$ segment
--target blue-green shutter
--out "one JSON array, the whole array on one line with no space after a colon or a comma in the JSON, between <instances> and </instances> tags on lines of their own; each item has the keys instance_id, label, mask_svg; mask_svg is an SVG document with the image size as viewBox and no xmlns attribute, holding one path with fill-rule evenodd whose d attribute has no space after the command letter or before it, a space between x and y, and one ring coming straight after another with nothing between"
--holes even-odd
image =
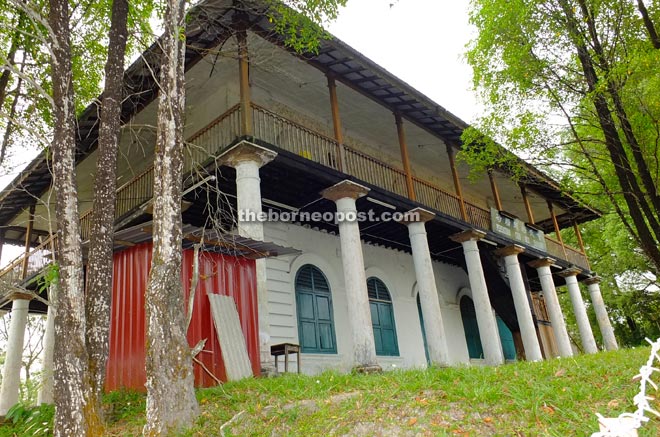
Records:
<instances>
[{"instance_id":1,"label":"blue-green shutter","mask_svg":"<svg viewBox=\"0 0 660 437\"><path fill-rule=\"evenodd\" d=\"M483 358L483 351L476 315L474 304L471 298L464 296L460 302L460 308L464 329L468 350L469 358Z\"/></svg>"},{"instance_id":2,"label":"blue-green shutter","mask_svg":"<svg viewBox=\"0 0 660 437\"><path fill-rule=\"evenodd\" d=\"M468 350L470 358L483 358L483 350L479 332L474 304L471 298L464 296L460 302L460 307ZM505 359L512 360L516 360L516 351L512 333L500 317L496 316L499 336Z\"/></svg>"},{"instance_id":3,"label":"blue-green shutter","mask_svg":"<svg viewBox=\"0 0 660 437\"><path fill-rule=\"evenodd\" d=\"M377 278L373 277L367 280L367 286L370 303L371 316L373 328L376 352L377 355L390 356L398 356L399 354L395 323L393 310L390 293L384 283Z\"/></svg>"},{"instance_id":4,"label":"blue-green shutter","mask_svg":"<svg viewBox=\"0 0 660 437\"><path fill-rule=\"evenodd\" d=\"M516 360L517 355L516 352L515 345L512 333L508 327L501 318L497 315L497 322L499 334L501 341L503 352L505 359L510 360Z\"/></svg>"},{"instance_id":5,"label":"blue-green shutter","mask_svg":"<svg viewBox=\"0 0 660 437\"><path fill-rule=\"evenodd\" d=\"M426 360L428 364L430 364L430 360L426 335L425 331L423 314L422 312L419 292L418 291L416 300L417 302L417 306L420 323L422 336L425 355Z\"/></svg>"},{"instance_id":6,"label":"blue-green shutter","mask_svg":"<svg viewBox=\"0 0 660 437\"><path fill-rule=\"evenodd\" d=\"M312 353L336 353L336 349L331 292L326 278L319 269L311 265L305 265L297 272L295 286L298 319L299 341L303 352Z\"/></svg>"}]
</instances>

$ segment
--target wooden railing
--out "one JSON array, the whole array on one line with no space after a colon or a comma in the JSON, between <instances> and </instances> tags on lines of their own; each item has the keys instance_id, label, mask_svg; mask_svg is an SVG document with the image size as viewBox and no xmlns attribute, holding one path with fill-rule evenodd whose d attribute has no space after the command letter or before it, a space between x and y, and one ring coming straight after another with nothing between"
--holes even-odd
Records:
<instances>
[{"instance_id":1,"label":"wooden railing","mask_svg":"<svg viewBox=\"0 0 660 437\"><path fill-rule=\"evenodd\" d=\"M239 122L239 106L235 105L202 129L193 134L187 141L186 151L184 157L184 176L196 169L198 165L204 163L237 137L240 131ZM138 207L142 205L153 197L154 174L154 168L151 166L131 180L118 188L116 204L115 219L119 220L132 212ZM83 240L87 240L91 232L91 217L92 209L81 215L81 231Z\"/></svg>"},{"instance_id":2,"label":"wooden railing","mask_svg":"<svg viewBox=\"0 0 660 437\"><path fill-rule=\"evenodd\" d=\"M382 161L361 151L346 145L340 145L333 139L253 103L252 108L254 136L266 142L315 162L340 171L404 197L407 197L406 176L403 170ZM466 219L462 217L459 199L456 195L413 175L413 187L417 200L424 205L460 220L464 220L477 227L486 230L491 230L491 219L489 211L469 202L465 202ZM569 246L563 246L551 237L546 237L548 252L552 257L566 260L582 269L589 269L587 257L580 251Z\"/></svg>"},{"instance_id":3,"label":"wooden railing","mask_svg":"<svg viewBox=\"0 0 660 437\"><path fill-rule=\"evenodd\" d=\"M346 173L366 182L383 188L402 196L407 196L406 185L406 177L404 172L362 152L345 146L346 168Z\"/></svg>"},{"instance_id":4,"label":"wooden railing","mask_svg":"<svg viewBox=\"0 0 660 437\"><path fill-rule=\"evenodd\" d=\"M546 252L552 257L556 259L563 259L578 267L586 270L590 270L590 267L587 256L579 250L564 244L563 247L560 242L546 235L545 237L546 245Z\"/></svg>"},{"instance_id":5,"label":"wooden railing","mask_svg":"<svg viewBox=\"0 0 660 437\"><path fill-rule=\"evenodd\" d=\"M340 149L337 143L332 139L316 132L304 126L294 122L257 105L252 104L253 134L256 138L279 147L310 160L331 168L341 171L341 164Z\"/></svg>"},{"instance_id":6,"label":"wooden railing","mask_svg":"<svg viewBox=\"0 0 660 437\"><path fill-rule=\"evenodd\" d=\"M36 247L30 250L27 255L27 265L25 265L26 254L22 254L13 260L0 271L0 277L4 281L14 284L22 282L25 279L40 271L52 261L52 248L55 243L55 237L51 236ZM25 272L23 267L26 267Z\"/></svg>"},{"instance_id":7,"label":"wooden railing","mask_svg":"<svg viewBox=\"0 0 660 437\"><path fill-rule=\"evenodd\" d=\"M252 103L253 136L304 158L350 175L404 197L408 196L404 171L352 147L338 144L335 140L258 105ZM236 105L188 138L184 163L184 173L188 175L217 155L221 150L241 135L240 120L240 106ZM462 217L459 197L418 177L412 176L417 201L431 208L485 230L491 230L490 211L465 201L466 219ZM150 167L117 189L116 220L127 216L153 197L154 169ZM562 245L554 239L546 237L547 253L554 258L564 259L581 268L588 269L589 265L586 256L578 250ZM50 258L50 243L47 241L31 251L28 256L28 272L37 271L45 266ZM20 281L24 256L20 256L0 272L0 277L8 275ZM88 240L91 230L91 209L81 216L81 231L83 240Z\"/></svg>"},{"instance_id":8,"label":"wooden railing","mask_svg":"<svg viewBox=\"0 0 660 437\"><path fill-rule=\"evenodd\" d=\"M403 170L382 161L361 151L346 145L340 145L333 139L318 133L298 123L285 118L263 107L253 104L253 112L254 136L264 141L310 160L343 172L366 182L407 198L406 176ZM458 197L420 178L413 177L413 186L418 199L421 203L461 220L460 201ZM483 229L490 229L490 212L466 201L467 220L472 224Z\"/></svg>"}]
</instances>

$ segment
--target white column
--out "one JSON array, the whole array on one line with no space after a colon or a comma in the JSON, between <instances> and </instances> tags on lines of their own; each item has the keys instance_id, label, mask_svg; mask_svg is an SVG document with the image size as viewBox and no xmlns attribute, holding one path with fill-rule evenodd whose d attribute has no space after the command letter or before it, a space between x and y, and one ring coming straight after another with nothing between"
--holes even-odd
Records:
<instances>
[{"instance_id":1,"label":"white column","mask_svg":"<svg viewBox=\"0 0 660 437\"><path fill-rule=\"evenodd\" d=\"M550 266L554 264L555 260L550 258L543 258L529 263L529 265L537 270L538 275L546 305L547 310L558 347L560 357L572 357L573 353L570 340L567 331L563 314L558 299Z\"/></svg>"},{"instance_id":2,"label":"white column","mask_svg":"<svg viewBox=\"0 0 660 437\"><path fill-rule=\"evenodd\" d=\"M0 391L0 416L4 416L11 407L19 401L20 373L22 365L22 355L24 343L24 339L28 313L29 301L25 296L22 295L13 297L11 316L5 360L2 377L2 385Z\"/></svg>"},{"instance_id":3,"label":"white column","mask_svg":"<svg viewBox=\"0 0 660 437\"><path fill-rule=\"evenodd\" d=\"M253 219L262 213L262 207L259 169L276 157L277 153L246 141L242 141L224 153L218 158L220 163L235 168L236 174L237 207L239 220L237 226L239 235L245 237L260 241L264 241L264 229L262 221ZM257 287L260 348L260 358L263 373L270 373L275 371L273 360L270 351L270 331L267 280L267 268L265 259L256 259L255 264ZM244 216L248 220L241 220Z\"/></svg>"},{"instance_id":4,"label":"white column","mask_svg":"<svg viewBox=\"0 0 660 437\"><path fill-rule=\"evenodd\" d=\"M526 360L531 361L540 361L543 359L532 315L527 292L522 275L520 265L518 258L518 254L524 251L523 247L516 245L512 245L497 250L496 255L504 257L506 270L512 294L525 354Z\"/></svg>"},{"instance_id":5,"label":"white column","mask_svg":"<svg viewBox=\"0 0 660 437\"><path fill-rule=\"evenodd\" d=\"M54 346L54 326L56 299L55 292L56 285L51 285L49 289L49 306L46 321L46 325L43 342L42 369L42 379L40 388L38 394L37 405L54 403L53 394L53 368Z\"/></svg>"},{"instance_id":6,"label":"white column","mask_svg":"<svg viewBox=\"0 0 660 437\"><path fill-rule=\"evenodd\" d=\"M599 284L601 279L597 276L593 276L584 281L587 285L598 323L602 334L604 346L606 350L617 350L618 346L616 338L608 316L607 310L603 300Z\"/></svg>"},{"instance_id":7,"label":"white column","mask_svg":"<svg viewBox=\"0 0 660 437\"><path fill-rule=\"evenodd\" d=\"M454 241L462 244L467 267L471 291L475 307L477 322L478 327L486 364L491 365L497 365L505 363L496 319L490 301L480 256L478 245L478 241L485 236L485 233L475 230L467 230L449 237Z\"/></svg>"},{"instance_id":8,"label":"white column","mask_svg":"<svg viewBox=\"0 0 660 437\"><path fill-rule=\"evenodd\" d=\"M577 268L570 268L558 273L565 279L579 331L582 346L585 353L597 353L598 349L595 341L590 323L586 310L579 285L577 279L577 275L582 271Z\"/></svg>"},{"instance_id":9,"label":"white column","mask_svg":"<svg viewBox=\"0 0 660 437\"><path fill-rule=\"evenodd\" d=\"M424 328L426 335L430 363L442 366L449 366L448 350L437 289L425 226L425 222L433 219L436 215L419 207L408 212L405 219L402 223L407 225L408 229L415 271L424 323Z\"/></svg>"},{"instance_id":10,"label":"white column","mask_svg":"<svg viewBox=\"0 0 660 437\"><path fill-rule=\"evenodd\" d=\"M348 317L353 339L353 364L357 370L367 372L380 370L377 361L366 279L359 226L356 216L357 212L356 199L366 195L369 189L353 182L345 180L325 190L321 193L324 198L334 201L336 204L345 287L348 304Z\"/></svg>"}]
</instances>

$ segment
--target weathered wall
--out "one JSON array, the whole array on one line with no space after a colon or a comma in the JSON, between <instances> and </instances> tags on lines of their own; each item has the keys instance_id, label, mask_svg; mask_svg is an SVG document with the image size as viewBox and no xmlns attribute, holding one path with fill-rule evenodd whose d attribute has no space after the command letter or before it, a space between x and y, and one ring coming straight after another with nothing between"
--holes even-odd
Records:
<instances>
[{"instance_id":1,"label":"weathered wall","mask_svg":"<svg viewBox=\"0 0 660 437\"><path fill-rule=\"evenodd\" d=\"M151 243L145 243L114 254L114 274L110 342L110 353L107 370L106 390L125 388L144 390L145 377L145 326L144 297L151 258ZM219 379L226 380L220 348L213 323L207 293L214 293L232 296L236 301L243 332L245 336L254 374L258 375L260 371L258 344L258 326L254 261L201 252L199 266L200 276L195 296L193 317L188 332L188 341L192 348L200 339L207 339L204 349L197 357ZM183 257L182 280L187 301L192 276L193 250L186 250ZM205 387L215 385L214 381L198 364L194 364L195 385Z\"/></svg>"},{"instance_id":2,"label":"weathered wall","mask_svg":"<svg viewBox=\"0 0 660 437\"><path fill-rule=\"evenodd\" d=\"M344 287L339 240L337 236L294 225L281 223L265 223L266 239L302 250L302 255L267 259L271 339L272 343L291 342L298 343L298 333L294 285L296 273L301 266L310 263L321 269L325 275L331 288L337 349L337 354L302 354L302 370L306 373L315 373L330 368L349 370L352 347L346 295ZM400 357L378 357L380 365L386 369L398 367L422 367L426 365L421 330L416 301L417 289L412 256L405 253L369 245L363 245L367 277L376 276L386 284L392 297ZM461 316L456 297L460 290L467 286L468 280L466 273L458 267L435 262L435 274L451 362L456 364L469 362Z\"/></svg>"}]
</instances>

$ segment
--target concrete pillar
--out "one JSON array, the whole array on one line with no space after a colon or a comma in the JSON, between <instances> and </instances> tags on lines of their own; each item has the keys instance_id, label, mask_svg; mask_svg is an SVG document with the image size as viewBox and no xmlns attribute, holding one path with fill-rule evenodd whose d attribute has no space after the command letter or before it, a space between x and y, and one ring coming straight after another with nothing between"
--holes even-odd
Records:
<instances>
[{"instance_id":1,"label":"concrete pillar","mask_svg":"<svg viewBox=\"0 0 660 437\"><path fill-rule=\"evenodd\" d=\"M13 301L12 304L11 316L5 360L2 377L2 385L0 391L0 416L5 416L8 410L19 401L20 377L20 373L22 366L22 355L24 343L25 331L27 321L30 298L25 295L16 294L11 297Z\"/></svg>"},{"instance_id":2,"label":"concrete pillar","mask_svg":"<svg viewBox=\"0 0 660 437\"><path fill-rule=\"evenodd\" d=\"M582 271L577 268L569 268L559 273L559 275L565 278L566 283L576 319L584 353L597 353L598 349L595 341L590 323L586 310L579 285L577 281L577 275Z\"/></svg>"},{"instance_id":3,"label":"concrete pillar","mask_svg":"<svg viewBox=\"0 0 660 437\"><path fill-rule=\"evenodd\" d=\"M480 256L478 245L478 241L485 236L485 233L475 230L467 230L449 237L454 241L462 244L465 257L471 290L476 312L477 324L478 326L486 364L491 365L498 365L504 363L504 357L501 345L497 323L490 301Z\"/></svg>"},{"instance_id":4,"label":"concrete pillar","mask_svg":"<svg viewBox=\"0 0 660 437\"><path fill-rule=\"evenodd\" d=\"M345 180L325 190L321 194L324 198L334 201L337 207L337 216L339 231L343 272L348 305L348 315L350 327L353 335L353 365L357 370L367 372L380 370L377 362L368 294L359 226L356 216L357 212L356 199L365 196L369 189L351 181Z\"/></svg>"},{"instance_id":5,"label":"concrete pillar","mask_svg":"<svg viewBox=\"0 0 660 437\"><path fill-rule=\"evenodd\" d=\"M442 366L449 366L448 351L437 289L425 226L425 222L432 220L436 215L421 208L416 208L407 213L403 222L408 228L414 265L424 323L424 328L426 335L430 363Z\"/></svg>"},{"instance_id":6,"label":"concrete pillar","mask_svg":"<svg viewBox=\"0 0 660 437\"><path fill-rule=\"evenodd\" d=\"M526 360L531 361L540 361L543 359L533 319L528 296L525 286L518 258L518 254L524 251L523 247L516 245L512 245L497 250L495 254L504 258L507 273L512 294L522 341L525 353Z\"/></svg>"},{"instance_id":7,"label":"concrete pillar","mask_svg":"<svg viewBox=\"0 0 660 437\"><path fill-rule=\"evenodd\" d=\"M239 215L238 227L238 235L260 241L264 241L264 232L263 221L256 219L262 212L262 208L259 169L274 159L278 153L243 140L224 153L219 158L219 163L233 167L236 171L237 208ZM262 372L267 374L275 371L274 363L270 351L270 331L267 280L267 268L265 259L257 259L255 263L257 286L260 348L260 357Z\"/></svg>"},{"instance_id":8,"label":"concrete pillar","mask_svg":"<svg viewBox=\"0 0 660 437\"><path fill-rule=\"evenodd\" d=\"M538 275L546 305L547 310L555 337L560 357L572 357L573 353L570 340L567 331L563 314L558 299L550 266L554 264L555 260L551 258L544 258L527 263L537 270Z\"/></svg>"},{"instance_id":9,"label":"concrete pillar","mask_svg":"<svg viewBox=\"0 0 660 437\"><path fill-rule=\"evenodd\" d=\"M587 284L592 303L603 339L604 346L606 350L617 350L618 346L616 338L608 316L607 310L604 303L599 285L601 278L597 276L593 276L584 281Z\"/></svg>"},{"instance_id":10,"label":"concrete pillar","mask_svg":"<svg viewBox=\"0 0 660 437\"><path fill-rule=\"evenodd\" d=\"M49 306L46 321L46 325L43 342L42 369L42 377L41 386L38 393L37 405L48 404L54 403L53 394L53 368L54 346L54 337L55 339L54 325L56 302L56 285L54 284L49 287Z\"/></svg>"}]
</instances>

